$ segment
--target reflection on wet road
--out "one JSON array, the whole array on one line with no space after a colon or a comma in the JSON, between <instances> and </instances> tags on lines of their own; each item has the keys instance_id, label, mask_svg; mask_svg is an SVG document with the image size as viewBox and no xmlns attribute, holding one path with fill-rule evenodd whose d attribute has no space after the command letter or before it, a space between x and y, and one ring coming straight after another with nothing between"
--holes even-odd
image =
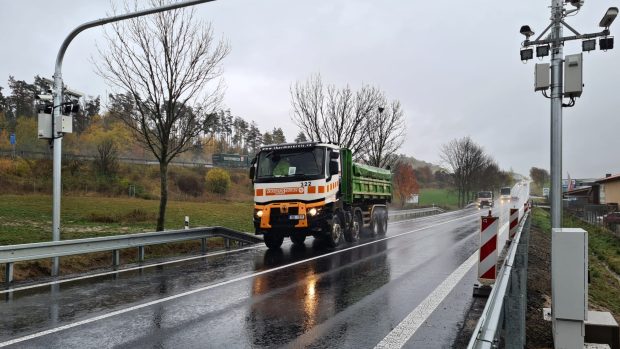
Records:
<instances>
[{"instance_id":1,"label":"reflection on wet road","mask_svg":"<svg viewBox=\"0 0 620 349\"><path fill-rule=\"evenodd\" d=\"M374 240L366 238L355 244L346 244L335 250L326 248L318 241L310 239L303 248L285 244L281 250L270 251L260 247L151 268L4 294L0 309L0 342L16 340L15 346L40 348L135 347L175 348L196 347L342 347L359 348L372 347L380 341L439 284L477 249L480 212L474 208L421 219L390 223L387 238ZM445 306L436 310L447 309L456 317L433 340L430 347L450 346L468 304L460 299L451 306L449 297ZM508 206L495 208L505 216ZM461 287L471 288L470 284Z\"/></svg>"}]
</instances>

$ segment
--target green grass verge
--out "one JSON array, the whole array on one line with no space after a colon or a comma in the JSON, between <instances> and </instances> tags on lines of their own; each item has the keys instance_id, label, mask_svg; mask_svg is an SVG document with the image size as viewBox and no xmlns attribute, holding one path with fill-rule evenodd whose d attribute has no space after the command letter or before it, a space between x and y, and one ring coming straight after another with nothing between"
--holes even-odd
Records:
<instances>
[{"instance_id":1,"label":"green grass verge","mask_svg":"<svg viewBox=\"0 0 620 349\"><path fill-rule=\"evenodd\" d=\"M458 207L458 198L456 192L449 189L423 188L425 189L420 189L419 202L419 206L429 206L433 205L445 207L450 209L454 209Z\"/></svg>"},{"instance_id":2,"label":"green grass verge","mask_svg":"<svg viewBox=\"0 0 620 349\"><path fill-rule=\"evenodd\" d=\"M91 197L70 197L62 197L61 223L62 239L71 239L154 231L158 209L159 201L127 198ZM47 241L51 240L51 223L52 197L47 195L1 195L0 200L0 245L17 244ZM167 206L166 221L166 229L182 229L185 215L190 217L190 227L219 225L242 231L252 231L252 202L221 201L217 202L189 202L169 201Z\"/></svg>"},{"instance_id":3,"label":"green grass verge","mask_svg":"<svg viewBox=\"0 0 620 349\"><path fill-rule=\"evenodd\" d=\"M563 218L563 227L569 227L582 228L588 232L589 259L590 274L589 297L591 302L612 312L618 318L620 315L620 281L617 279L620 274L620 238L616 236L610 231L601 227L591 225L569 215L565 214ZM533 209L532 223L543 231L549 233L551 232L550 215L548 211L538 208Z\"/></svg>"}]
</instances>

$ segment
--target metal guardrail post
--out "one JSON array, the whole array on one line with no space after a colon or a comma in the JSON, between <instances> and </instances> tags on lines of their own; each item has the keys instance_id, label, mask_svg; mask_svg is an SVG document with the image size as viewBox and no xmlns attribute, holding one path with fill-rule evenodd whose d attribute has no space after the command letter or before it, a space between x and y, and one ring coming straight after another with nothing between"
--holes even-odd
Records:
<instances>
[{"instance_id":1,"label":"metal guardrail post","mask_svg":"<svg viewBox=\"0 0 620 349\"><path fill-rule=\"evenodd\" d=\"M207 250L207 238L201 238L201 252L203 255L206 254Z\"/></svg>"},{"instance_id":2,"label":"metal guardrail post","mask_svg":"<svg viewBox=\"0 0 620 349\"><path fill-rule=\"evenodd\" d=\"M139 246L138 249L138 259L140 263L143 263L145 260L145 247L143 246Z\"/></svg>"},{"instance_id":3,"label":"metal guardrail post","mask_svg":"<svg viewBox=\"0 0 620 349\"><path fill-rule=\"evenodd\" d=\"M112 264L114 267L118 267L120 264L120 250L113 250L112 253Z\"/></svg>"},{"instance_id":4,"label":"metal guardrail post","mask_svg":"<svg viewBox=\"0 0 620 349\"><path fill-rule=\"evenodd\" d=\"M5 281L6 285L10 285L12 283L13 279L14 263L6 263L5 266Z\"/></svg>"},{"instance_id":5,"label":"metal guardrail post","mask_svg":"<svg viewBox=\"0 0 620 349\"><path fill-rule=\"evenodd\" d=\"M225 247L226 249L230 249L230 239L228 238L224 238Z\"/></svg>"}]
</instances>

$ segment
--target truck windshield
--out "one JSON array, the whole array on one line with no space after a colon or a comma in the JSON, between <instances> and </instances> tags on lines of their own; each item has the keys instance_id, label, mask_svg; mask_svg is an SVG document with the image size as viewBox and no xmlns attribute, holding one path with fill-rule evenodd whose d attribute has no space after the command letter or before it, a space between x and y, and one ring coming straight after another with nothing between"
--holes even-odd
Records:
<instances>
[{"instance_id":1,"label":"truck windshield","mask_svg":"<svg viewBox=\"0 0 620 349\"><path fill-rule=\"evenodd\" d=\"M510 195L511 193L511 188L509 187L504 187L506 188L501 188L500 193L502 195Z\"/></svg>"},{"instance_id":2,"label":"truck windshield","mask_svg":"<svg viewBox=\"0 0 620 349\"><path fill-rule=\"evenodd\" d=\"M258 164L257 179L281 178L286 177L315 177L324 174L324 158L325 148L310 148L308 149L290 149L266 151L261 152L259 157Z\"/></svg>"},{"instance_id":3,"label":"truck windshield","mask_svg":"<svg viewBox=\"0 0 620 349\"><path fill-rule=\"evenodd\" d=\"M491 192L489 191L485 191L483 192L479 192L478 194L478 198L491 198L492 196Z\"/></svg>"}]
</instances>

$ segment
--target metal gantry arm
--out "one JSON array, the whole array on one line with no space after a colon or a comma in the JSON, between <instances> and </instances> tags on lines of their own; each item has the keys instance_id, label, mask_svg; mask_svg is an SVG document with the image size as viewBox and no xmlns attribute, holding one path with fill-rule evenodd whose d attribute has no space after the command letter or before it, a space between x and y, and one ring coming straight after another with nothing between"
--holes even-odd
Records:
<instances>
[{"instance_id":1,"label":"metal gantry arm","mask_svg":"<svg viewBox=\"0 0 620 349\"><path fill-rule=\"evenodd\" d=\"M580 34L572 29L569 25L567 28L578 35L572 36L562 37L560 41L563 42L575 40L591 39L603 36L609 36L611 32L607 29L597 33L584 34ZM555 42L555 39L551 39L539 40L538 39L534 41L525 40L523 43L523 47L549 44Z\"/></svg>"},{"instance_id":2,"label":"metal gantry arm","mask_svg":"<svg viewBox=\"0 0 620 349\"><path fill-rule=\"evenodd\" d=\"M62 65L66 51L69 45L76 36L83 31L90 28L124 20L182 8L215 1L216 0L188 0L171 4L100 19L84 23L73 29L65 39L61 45L56 58L54 77L54 104L52 121L54 125L53 134L53 196L52 233L53 241L60 241L60 215L61 181L62 133L62 112L60 106L62 103L62 89L63 85L62 74ZM59 267L59 260L57 256L53 260L52 271L52 275L58 275Z\"/></svg>"}]
</instances>

